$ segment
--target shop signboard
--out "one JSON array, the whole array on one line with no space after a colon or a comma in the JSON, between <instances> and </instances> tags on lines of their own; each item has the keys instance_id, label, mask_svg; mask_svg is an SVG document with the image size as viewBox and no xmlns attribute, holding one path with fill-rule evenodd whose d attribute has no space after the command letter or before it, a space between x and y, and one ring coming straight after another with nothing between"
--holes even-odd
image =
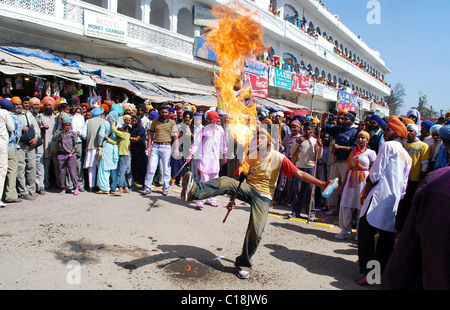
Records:
<instances>
[{"instance_id":1,"label":"shop signboard","mask_svg":"<svg viewBox=\"0 0 450 310\"><path fill-rule=\"evenodd\" d=\"M292 77L293 73L288 71L283 70L275 67L269 66L269 86L271 86L279 88L288 90L292 91Z\"/></svg>"},{"instance_id":2,"label":"shop signboard","mask_svg":"<svg viewBox=\"0 0 450 310\"><path fill-rule=\"evenodd\" d=\"M93 37L100 39L123 43L127 43L127 22L118 18L114 18L101 14L96 13L88 10L84 10L84 33L86 36Z\"/></svg>"},{"instance_id":3,"label":"shop signboard","mask_svg":"<svg viewBox=\"0 0 450 310\"><path fill-rule=\"evenodd\" d=\"M295 73L293 73L292 82L292 91L307 95L309 94L309 90L310 84L309 78L305 77L302 76Z\"/></svg>"},{"instance_id":4,"label":"shop signboard","mask_svg":"<svg viewBox=\"0 0 450 310\"><path fill-rule=\"evenodd\" d=\"M268 98L268 65L257 61L249 59L245 59L241 73L241 76L243 87L250 85L252 89L253 96L261 98Z\"/></svg>"}]
</instances>

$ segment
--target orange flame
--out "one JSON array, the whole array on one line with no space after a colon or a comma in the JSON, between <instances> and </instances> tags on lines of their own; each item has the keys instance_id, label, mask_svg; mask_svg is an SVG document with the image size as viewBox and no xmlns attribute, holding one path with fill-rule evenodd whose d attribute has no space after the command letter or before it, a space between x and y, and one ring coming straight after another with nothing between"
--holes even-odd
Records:
<instances>
[{"instance_id":1,"label":"orange flame","mask_svg":"<svg viewBox=\"0 0 450 310\"><path fill-rule=\"evenodd\" d=\"M228 115L233 129L233 135L238 143L245 146L245 155L248 151L248 145L251 140L256 129L256 107L254 103L246 104L244 98L252 97L251 88L242 90L241 94L237 97L234 87L238 81L240 85L240 72L243 67L243 62L245 58L249 58L253 55L259 55L267 49L263 43L264 39L263 29L262 24L255 20L256 13L244 7L237 2L231 2L225 6L217 7L213 7L213 14L218 20L217 26L207 28L212 31L206 37L209 46L215 52L220 69L215 85L220 87L220 100L218 100L218 108L223 108Z\"/></svg>"}]
</instances>

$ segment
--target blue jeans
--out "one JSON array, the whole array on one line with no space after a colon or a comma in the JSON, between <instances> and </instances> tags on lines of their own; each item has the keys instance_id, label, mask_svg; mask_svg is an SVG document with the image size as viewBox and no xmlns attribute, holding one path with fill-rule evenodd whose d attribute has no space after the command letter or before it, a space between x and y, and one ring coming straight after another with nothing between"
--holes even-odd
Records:
<instances>
[{"instance_id":1,"label":"blue jeans","mask_svg":"<svg viewBox=\"0 0 450 310\"><path fill-rule=\"evenodd\" d=\"M159 161L161 158L163 173L163 185L162 189L165 190L169 189L170 184L171 172L170 166L171 150L172 149L170 144L158 144L153 141L152 145L147 168L147 173L145 179L145 189L151 190L152 185L154 176L158 166Z\"/></svg>"},{"instance_id":2,"label":"blue jeans","mask_svg":"<svg viewBox=\"0 0 450 310\"><path fill-rule=\"evenodd\" d=\"M127 178L126 180L127 172L127 168L129 164L130 160L130 156L128 155L120 155L119 158L118 168L117 175L117 179L118 187L122 188L124 187L128 187Z\"/></svg>"},{"instance_id":3,"label":"blue jeans","mask_svg":"<svg viewBox=\"0 0 450 310\"><path fill-rule=\"evenodd\" d=\"M300 215L303 205L306 205L306 213L309 213L309 208L311 200L311 193L313 185L302 180L298 180L294 185L293 191L299 194L293 206L293 211L297 216ZM314 176L314 168L299 168L300 170ZM314 199L312 199L310 216L314 218L315 216L315 204Z\"/></svg>"},{"instance_id":4,"label":"blue jeans","mask_svg":"<svg viewBox=\"0 0 450 310\"><path fill-rule=\"evenodd\" d=\"M241 185L237 198L250 204L250 218L245 237L241 255L236 258L235 265L237 267L241 267L252 268L252 257L255 254L261 240L265 225L268 216L271 199L262 196L250 185L244 182ZM213 179L207 182L195 184L193 188L193 200L201 200L216 196L225 195L234 195L240 181L224 176L219 178Z\"/></svg>"}]
</instances>

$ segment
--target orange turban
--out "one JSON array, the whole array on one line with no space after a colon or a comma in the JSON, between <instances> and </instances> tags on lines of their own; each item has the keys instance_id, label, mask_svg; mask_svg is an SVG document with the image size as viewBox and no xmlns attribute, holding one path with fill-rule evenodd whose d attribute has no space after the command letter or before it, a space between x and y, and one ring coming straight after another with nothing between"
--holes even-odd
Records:
<instances>
[{"instance_id":1,"label":"orange turban","mask_svg":"<svg viewBox=\"0 0 450 310\"><path fill-rule=\"evenodd\" d=\"M272 119L267 118L265 119L264 119L262 123L266 123L273 124L271 120Z\"/></svg>"},{"instance_id":2,"label":"orange turban","mask_svg":"<svg viewBox=\"0 0 450 310\"><path fill-rule=\"evenodd\" d=\"M361 131L358 133L358 137L359 135L363 135L368 139L366 140L370 140L370 134L366 131Z\"/></svg>"},{"instance_id":3,"label":"orange turban","mask_svg":"<svg viewBox=\"0 0 450 310\"><path fill-rule=\"evenodd\" d=\"M405 139L407 138L408 132L406 127L404 123L402 123L398 117L394 115L389 118L389 120L388 124L393 130L400 138Z\"/></svg>"},{"instance_id":4,"label":"orange turban","mask_svg":"<svg viewBox=\"0 0 450 310\"><path fill-rule=\"evenodd\" d=\"M112 106L115 102L110 100L105 100L102 102L108 106L108 107Z\"/></svg>"},{"instance_id":5,"label":"orange turban","mask_svg":"<svg viewBox=\"0 0 450 310\"><path fill-rule=\"evenodd\" d=\"M57 101L59 105L59 103L63 101L61 100L59 100L59 102L58 101L59 98L55 100L53 97L49 96L45 96L42 100L41 102L43 106L44 105L47 103L48 103L52 104L55 109L57 107L56 104ZM63 99L65 98L60 98Z\"/></svg>"},{"instance_id":6,"label":"orange turban","mask_svg":"<svg viewBox=\"0 0 450 310\"><path fill-rule=\"evenodd\" d=\"M337 118L339 118L339 117L344 115L348 113L348 111L344 110L340 110L337 114Z\"/></svg>"},{"instance_id":7,"label":"orange turban","mask_svg":"<svg viewBox=\"0 0 450 310\"><path fill-rule=\"evenodd\" d=\"M405 118L404 117L403 122L405 125L412 124L416 125L415 124L415 123L412 119L408 118Z\"/></svg>"},{"instance_id":8,"label":"orange turban","mask_svg":"<svg viewBox=\"0 0 450 310\"><path fill-rule=\"evenodd\" d=\"M108 111L109 110L109 106L106 104L104 103L100 106L105 110L103 111Z\"/></svg>"},{"instance_id":9,"label":"orange turban","mask_svg":"<svg viewBox=\"0 0 450 310\"><path fill-rule=\"evenodd\" d=\"M39 99L36 97L31 97L33 98L29 99L29 103L32 105L34 105L36 103L40 103L40 99Z\"/></svg>"},{"instance_id":10,"label":"orange turban","mask_svg":"<svg viewBox=\"0 0 450 310\"><path fill-rule=\"evenodd\" d=\"M15 96L11 98L11 102L14 104L18 102L22 103L21 99L19 98L21 97Z\"/></svg>"},{"instance_id":11,"label":"orange turban","mask_svg":"<svg viewBox=\"0 0 450 310\"><path fill-rule=\"evenodd\" d=\"M87 111L90 107L89 104L85 103L81 103L81 104Z\"/></svg>"},{"instance_id":12,"label":"orange turban","mask_svg":"<svg viewBox=\"0 0 450 310\"><path fill-rule=\"evenodd\" d=\"M259 130L258 135L262 133L263 134L267 136L268 140L271 140L271 136L268 131L263 128L260 127Z\"/></svg>"}]
</instances>

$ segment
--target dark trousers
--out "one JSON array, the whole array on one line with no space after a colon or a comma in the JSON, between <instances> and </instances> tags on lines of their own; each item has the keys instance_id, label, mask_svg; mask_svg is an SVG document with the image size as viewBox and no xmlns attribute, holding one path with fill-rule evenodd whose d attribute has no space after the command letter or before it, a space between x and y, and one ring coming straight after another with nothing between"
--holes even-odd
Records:
<instances>
[{"instance_id":1,"label":"dark trousers","mask_svg":"<svg viewBox=\"0 0 450 310\"><path fill-rule=\"evenodd\" d=\"M243 267L252 268L252 257L255 253L260 243L265 226L266 221L268 216L271 199L262 196L250 185L245 182L241 184L237 199L244 201L250 204L251 208L250 213L250 218L245 237L242 254L236 258L235 265L237 267ZM202 183L198 183L195 188L193 195L193 200L203 200L211 197L223 195L234 195L240 182L229 177L224 176Z\"/></svg>"},{"instance_id":2,"label":"dark trousers","mask_svg":"<svg viewBox=\"0 0 450 310\"><path fill-rule=\"evenodd\" d=\"M311 202L312 189L313 185L302 180L299 180L296 184L293 188L294 192L298 193L298 199L296 200L292 210L296 215L300 215L303 205L307 206L306 207L306 213L311 215L310 216L315 218L315 203L314 198ZM300 170L314 176L314 168L300 168ZM311 205L311 213L310 210L310 203Z\"/></svg>"},{"instance_id":3,"label":"dark trousers","mask_svg":"<svg viewBox=\"0 0 450 310\"><path fill-rule=\"evenodd\" d=\"M405 195L401 201L399 203L396 219L395 223L395 227L398 232L401 232L405 222L407 218L412 205L413 198L419 184L419 182L413 181L409 181L407 187Z\"/></svg>"},{"instance_id":4,"label":"dark trousers","mask_svg":"<svg viewBox=\"0 0 450 310\"><path fill-rule=\"evenodd\" d=\"M366 275L371 269L367 267L367 263L372 260L380 262L381 272L383 272L386 266L388 260L394 250L395 238L395 234L392 232L384 231L370 225L367 220L365 215L360 218L358 233L358 253L360 273ZM375 242L375 236L378 232L379 236Z\"/></svg>"}]
</instances>

